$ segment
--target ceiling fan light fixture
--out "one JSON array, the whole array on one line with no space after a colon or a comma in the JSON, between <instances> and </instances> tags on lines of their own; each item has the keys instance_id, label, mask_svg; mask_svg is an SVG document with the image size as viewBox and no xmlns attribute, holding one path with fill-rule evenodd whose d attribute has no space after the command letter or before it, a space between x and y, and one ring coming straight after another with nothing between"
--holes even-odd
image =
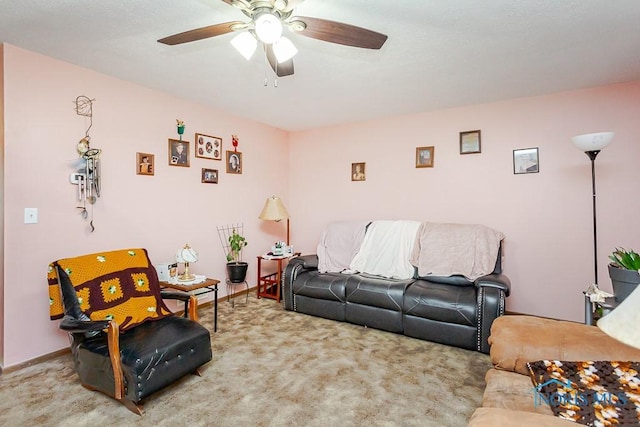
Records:
<instances>
[{"instance_id":1,"label":"ceiling fan light fixture","mask_svg":"<svg viewBox=\"0 0 640 427\"><path fill-rule=\"evenodd\" d=\"M264 13L255 20L255 31L259 39L266 44L271 44L277 41L282 35L283 28L280 20L276 16L269 13Z\"/></svg>"},{"instance_id":2,"label":"ceiling fan light fixture","mask_svg":"<svg viewBox=\"0 0 640 427\"><path fill-rule=\"evenodd\" d=\"M250 60L257 47L258 42L254 36L250 32L246 31L240 33L234 37L231 41L232 46L243 56L248 60Z\"/></svg>"},{"instance_id":3,"label":"ceiling fan light fixture","mask_svg":"<svg viewBox=\"0 0 640 427\"><path fill-rule=\"evenodd\" d=\"M278 63L282 63L292 58L299 52L292 42L288 38L284 37L280 37L273 45L273 52L275 56Z\"/></svg>"}]
</instances>

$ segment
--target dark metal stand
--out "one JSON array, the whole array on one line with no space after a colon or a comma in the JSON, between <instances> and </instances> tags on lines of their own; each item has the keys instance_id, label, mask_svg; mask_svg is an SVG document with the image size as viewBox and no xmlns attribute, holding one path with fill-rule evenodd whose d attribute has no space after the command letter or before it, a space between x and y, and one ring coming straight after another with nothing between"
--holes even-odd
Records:
<instances>
[{"instance_id":1,"label":"dark metal stand","mask_svg":"<svg viewBox=\"0 0 640 427\"><path fill-rule=\"evenodd\" d=\"M585 154L590 158L591 162L592 185L593 221L593 228L594 250L594 284L598 284L598 276L597 253L597 232L596 209L596 192L595 169L595 160L600 151L599 149L594 151L586 151Z\"/></svg>"}]
</instances>

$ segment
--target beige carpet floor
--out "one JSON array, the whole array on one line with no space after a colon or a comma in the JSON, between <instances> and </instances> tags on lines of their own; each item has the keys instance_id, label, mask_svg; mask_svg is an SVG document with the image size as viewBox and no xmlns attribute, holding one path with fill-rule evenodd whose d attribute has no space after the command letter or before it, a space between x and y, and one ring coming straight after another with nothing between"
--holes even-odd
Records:
<instances>
[{"instance_id":1,"label":"beige carpet floor","mask_svg":"<svg viewBox=\"0 0 640 427\"><path fill-rule=\"evenodd\" d=\"M151 396L144 403L145 415L139 417L114 400L99 393L88 391L79 384L70 355L66 355L0 376L0 426L11 426L291 426L465 426L474 409L481 405L485 373L491 365L488 356L476 352L440 345L395 334L286 311L273 300L257 299L253 295L245 305L244 297L238 298L235 307L224 301L220 301L218 331L212 334L213 360L205 366L201 377L191 375ZM201 321L213 331L213 306L200 307Z\"/></svg>"}]
</instances>

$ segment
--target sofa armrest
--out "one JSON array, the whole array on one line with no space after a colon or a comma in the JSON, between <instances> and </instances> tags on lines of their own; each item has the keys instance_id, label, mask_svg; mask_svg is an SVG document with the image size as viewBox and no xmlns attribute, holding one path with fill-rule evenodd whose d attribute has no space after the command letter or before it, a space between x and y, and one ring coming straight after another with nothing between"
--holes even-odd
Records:
<instances>
[{"instance_id":1,"label":"sofa armrest","mask_svg":"<svg viewBox=\"0 0 640 427\"><path fill-rule=\"evenodd\" d=\"M304 255L296 257L291 260L289 264L294 263L294 262L302 265L303 268L308 270L311 269L318 269L318 256L315 254L308 255Z\"/></svg>"},{"instance_id":2,"label":"sofa armrest","mask_svg":"<svg viewBox=\"0 0 640 427\"><path fill-rule=\"evenodd\" d=\"M316 254L305 255L292 258L288 263L282 275L282 284L284 308L287 310L294 310L293 300L294 296L293 291L293 283L300 272L312 270L317 270L318 266L318 258Z\"/></svg>"},{"instance_id":3,"label":"sofa armrest","mask_svg":"<svg viewBox=\"0 0 640 427\"><path fill-rule=\"evenodd\" d=\"M496 368L516 372L525 375L530 375L525 363L544 359L553 360L589 361L608 360L640 361L640 350L626 345L607 335L597 327L575 322L522 315L505 315L496 319L491 327L491 334L489 338L491 360Z\"/></svg>"},{"instance_id":4,"label":"sofa armrest","mask_svg":"<svg viewBox=\"0 0 640 427\"><path fill-rule=\"evenodd\" d=\"M489 274L476 279L474 283L476 287L480 287L495 288L500 290L504 292L506 297L508 297L510 293L510 279L506 275L502 274Z\"/></svg>"}]
</instances>

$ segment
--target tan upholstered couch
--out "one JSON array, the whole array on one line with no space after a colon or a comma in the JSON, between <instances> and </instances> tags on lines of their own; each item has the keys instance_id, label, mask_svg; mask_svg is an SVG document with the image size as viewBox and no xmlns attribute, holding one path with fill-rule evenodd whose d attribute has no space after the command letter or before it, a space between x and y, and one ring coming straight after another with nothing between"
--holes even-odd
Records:
<instances>
[{"instance_id":1,"label":"tan upholstered couch","mask_svg":"<svg viewBox=\"0 0 640 427\"><path fill-rule=\"evenodd\" d=\"M577 424L554 416L550 407L545 404L534 406L534 388L526 366L527 362L545 359L570 361L599 360L640 361L640 350L625 345L608 336L597 327L573 322L553 320L531 316L507 315L496 319L493 323L489 339L491 360L494 367L486 373L486 387L481 408L477 409L470 419L469 427L485 426L490 427L504 426L569 427Z\"/></svg>"}]
</instances>

